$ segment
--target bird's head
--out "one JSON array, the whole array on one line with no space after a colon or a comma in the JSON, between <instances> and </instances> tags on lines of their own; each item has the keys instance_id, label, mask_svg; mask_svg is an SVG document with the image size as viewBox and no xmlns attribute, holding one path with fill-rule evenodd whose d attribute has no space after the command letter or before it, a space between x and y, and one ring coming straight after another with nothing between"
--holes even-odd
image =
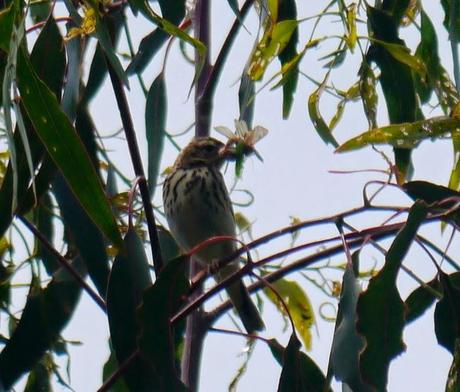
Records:
<instances>
[{"instance_id":1,"label":"bird's head","mask_svg":"<svg viewBox=\"0 0 460 392\"><path fill-rule=\"evenodd\" d=\"M216 166L220 168L224 162L224 161L228 159L226 152L225 144L211 137L201 137L195 138L182 150L175 163L175 166L179 168L186 168L200 166Z\"/></svg>"}]
</instances>

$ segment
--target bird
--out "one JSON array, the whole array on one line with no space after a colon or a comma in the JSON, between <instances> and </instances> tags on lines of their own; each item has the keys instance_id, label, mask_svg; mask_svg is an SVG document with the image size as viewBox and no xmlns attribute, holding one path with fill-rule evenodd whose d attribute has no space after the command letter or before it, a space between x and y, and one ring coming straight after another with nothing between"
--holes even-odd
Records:
<instances>
[{"instance_id":1,"label":"bird","mask_svg":"<svg viewBox=\"0 0 460 392\"><path fill-rule=\"evenodd\" d=\"M227 236L236 237L236 228L233 208L223 176L220 170L227 159L223 153L227 145L209 136L195 138L180 152L163 184L163 203L166 218L171 234L183 251L188 252L197 245L212 237L219 236ZM226 291L248 334L252 334L265 328L263 321L242 280L238 280L226 287ZM233 253L237 248L236 241L224 240L206 246L194 255L197 261L204 266L210 266L214 262ZM239 270L240 257L227 264L214 274L214 278L219 282Z\"/></svg>"}]
</instances>

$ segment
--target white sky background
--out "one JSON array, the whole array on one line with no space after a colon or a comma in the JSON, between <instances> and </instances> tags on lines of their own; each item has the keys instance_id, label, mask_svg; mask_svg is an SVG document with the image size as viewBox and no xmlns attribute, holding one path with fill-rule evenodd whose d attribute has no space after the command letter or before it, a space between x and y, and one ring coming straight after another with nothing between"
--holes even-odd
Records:
<instances>
[{"instance_id":1,"label":"white sky background","mask_svg":"<svg viewBox=\"0 0 460 392\"><path fill-rule=\"evenodd\" d=\"M307 114L307 100L315 86L300 75L292 115L284 122L281 116L281 90L271 91L267 88L257 96L254 123L265 126L271 133L257 146L265 162L249 159L237 188L250 190L255 196L255 202L248 208L236 208L254 223L252 231L254 239L289 224L291 215L303 220L327 216L362 204L362 186L371 179L385 180L385 176L375 173L343 175L331 174L328 170L386 169L386 163L370 148L343 155L334 154L333 149L325 145L315 131ZM409 349L392 363L389 376L389 391L438 391L443 389L451 359L451 355L437 344L433 328L432 308L426 315L405 329L404 341ZM78 392L96 390L101 384L102 367L108 356L108 326L106 317L83 292L81 302L64 335L67 339L83 341L84 345L70 348L72 358L71 385ZM223 125L233 128L233 120L238 117L238 81L255 39L257 26L255 14L251 13L245 23L251 34L242 29L230 55L230 60L224 70L214 102L213 125ZM236 357L245 346L244 338L212 333L207 336L202 366L201 391L225 391L244 357ZM166 75L168 94L168 110L167 129L174 134L186 129L193 121L193 101L187 94L193 75L193 68L185 64L175 44L168 60ZM446 185L452 164L452 153L449 141L423 142L414 152L415 177ZM239 384L239 391L271 391L276 389L281 369L264 343L259 342L247 372ZM300 281L310 298L316 313L318 334L314 331L313 350L308 354L326 371L334 324L322 321L319 315L319 306L325 301L338 302L327 297L310 283L300 277ZM110 134L120 127L121 120L108 82L94 104L92 112L102 134ZM340 143L368 128L360 103L347 104L343 119L334 134ZM128 96L138 137L147 167L144 127L145 100L135 77L130 77L131 89ZM214 2L212 18L213 57L235 18L226 1ZM316 60L337 47L338 40L331 40L310 51L301 65L301 70L320 81L326 72ZM331 74L336 87L347 90L357 79L360 57L358 48L354 57L347 56L347 64ZM263 315L268 329L261 334L266 338L276 337L284 345L289 340L290 330L283 332L284 321L267 301ZM428 258L420 252L411 252L404 263L424 279L431 279L435 273ZM112 156L130 178L134 178L125 143L106 144L113 149ZM452 69L449 43L444 28L438 28L441 62L448 70ZM301 234L298 244L336 234L335 228L322 226ZM439 2L423 1L425 10L437 27L441 25L443 15ZM140 16L131 25L136 47L140 39L153 28ZM315 15L328 1L305 2L298 10L299 18ZM315 36L341 34L341 24L325 18ZM408 199L397 191L387 191L378 200L382 203L408 204ZM289 246L290 237L276 241L259 249L259 255L267 255ZM337 102L324 94L320 110L328 120L335 112ZM383 260L378 251L368 248L361 259L363 267L371 267L375 260ZM399 281L403 300L416 284L401 271ZM353 221L362 227L381 224L382 218L369 214ZM147 86L158 75L161 56L143 74ZM309 39L313 21L301 24L298 49ZM417 30L402 29L403 36L412 49L419 40ZM176 156L174 148L167 141L162 169L171 164ZM379 126L387 123L386 109L380 94ZM439 236L439 225L423 229L430 237ZM273 75L280 66L276 59L265 75ZM232 184L234 171L231 165L227 171L227 183ZM216 326L233 327L226 316ZM193 134L189 133L178 140L182 146ZM154 204L159 205L161 192L158 188ZM241 200L241 195L236 192L231 195L234 200ZM382 148L392 157L391 148ZM440 114L436 111L425 114L430 116ZM456 242L450 254L459 248ZM446 235L439 243L446 244ZM329 276L341 279L336 273ZM333 389L341 390L336 383ZM360 30L365 35L365 25ZM344 256L336 261L344 262Z\"/></svg>"}]
</instances>

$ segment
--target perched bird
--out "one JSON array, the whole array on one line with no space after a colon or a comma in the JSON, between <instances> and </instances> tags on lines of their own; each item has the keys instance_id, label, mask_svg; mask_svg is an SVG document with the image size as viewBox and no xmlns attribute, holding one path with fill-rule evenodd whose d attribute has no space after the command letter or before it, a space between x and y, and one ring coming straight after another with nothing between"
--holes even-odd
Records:
<instances>
[{"instance_id":1,"label":"perched bird","mask_svg":"<svg viewBox=\"0 0 460 392\"><path fill-rule=\"evenodd\" d=\"M232 206L224 180L220 170L225 160L223 153L225 145L216 139L209 137L194 138L183 150L175 161L172 171L167 177L163 186L163 200L165 213L171 233L181 248L185 251L190 251L193 247L214 236L236 236L235 220ZM242 281L240 280L225 288L247 332L251 333L264 329L264 324ZM205 266L234 252L238 245L233 241L226 240L217 242L204 248L195 255L196 259ZM215 274L215 278L219 282L239 269L239 260L234 260L226 265Z\"/></svg>"}]
</instances>

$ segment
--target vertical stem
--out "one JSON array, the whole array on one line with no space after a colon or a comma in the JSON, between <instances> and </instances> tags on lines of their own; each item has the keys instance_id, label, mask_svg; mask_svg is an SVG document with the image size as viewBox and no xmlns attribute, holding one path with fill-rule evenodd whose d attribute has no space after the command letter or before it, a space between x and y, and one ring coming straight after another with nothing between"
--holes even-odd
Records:
<instances>
[{"instance_id":1,"label":"vertical stem","mask_svg":"<svg viewBox=\"0 0 460 392\"><path fill-rule=\"evenodd\" d=\"M202 42L207 49L204 59L200 58L199 52L195 50L196 68L196 72L200 72L199 67L202 65L201 71L197 78L195 92L195 119L196 123L195 136L208 136L210 132L212 105L212 99L208 98L203 94L211 72L211 67L209 59L210 47L210 0L197 0L195 11L194 27L196 38Z\"/></svg>"},{"instance_id":2,"label":"vertical stem","mask_svg":"<svg viewBox=\"0 0 460 392\"><path fill-rule=\"evenodd\" d=\"M209 60L210 42L210 0L197 0L195 8L194 29L196 38L202 42L207 48L205 58L201 58L198 51L195 52L196 65L196 73L200 72L196 80L195 93L195 136L199 137L209 135L210 131L212 106L212 99L203 98L203 93L210 75L211 67ZM201 360L204 341L207 331L207 327L202 308L200 308L187 317L184 350L182 361L181 378L184 384L193 392L198 391ZM192 258L190 265L189 275L191 279L201 268L197 261ZM202 289L196 291L191 301L202 293ZM202 66L201 73L199 67Z\"/></svg>"},{"instance_id":3,"label":"vertical stem","mask_svg":"<svg viewBox=\"0 0 460 392\"><path fill-rule=\"evenodd\" d=\"M458 6L459 8L458 0L452 0L451 3L449 21L449 38L451 45L454 78L456 86L458 92L460 88L460 72L458 50L458 45L456 37L456 16L458 12Z\"/></svg>"}]
</instances>

